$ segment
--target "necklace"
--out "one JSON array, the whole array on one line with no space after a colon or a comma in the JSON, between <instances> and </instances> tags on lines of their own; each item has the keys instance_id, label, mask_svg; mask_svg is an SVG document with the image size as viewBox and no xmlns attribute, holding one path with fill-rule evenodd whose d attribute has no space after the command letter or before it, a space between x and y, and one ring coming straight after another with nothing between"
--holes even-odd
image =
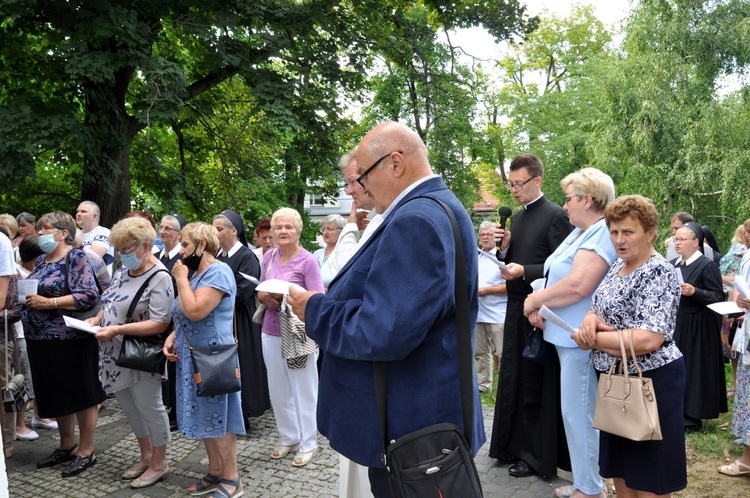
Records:
<instances>
[{"instance_id":1,"label":"necklace","mask_svg":"<svg viewBox=\"0 0 750 498\"><path fill-rule=\"evenodd\" d=\"M58 257L53 259L49 259L49 254L45 259L45 264L55 263L63 259L68 253L68 252L73 248L69 246L63 251L62 255Z\"/></svg>"}]
</instances>

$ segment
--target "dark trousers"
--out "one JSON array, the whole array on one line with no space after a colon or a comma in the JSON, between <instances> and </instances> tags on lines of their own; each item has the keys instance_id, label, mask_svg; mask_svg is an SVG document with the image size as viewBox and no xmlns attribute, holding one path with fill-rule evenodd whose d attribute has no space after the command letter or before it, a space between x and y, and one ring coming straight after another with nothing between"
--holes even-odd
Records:
<instances>
[{"instance_id":1,"label":"dark trousers","mask_svg":"<svg viewBox=\"0 0 750 498\"><path fill-rule=\"evenodd\" d=\"M393 498L393 494L391 490L387 470L384 468L378 468L368 467L368 476L370 481L371 489L374 498Z\"/></svg>"}]
</instances>

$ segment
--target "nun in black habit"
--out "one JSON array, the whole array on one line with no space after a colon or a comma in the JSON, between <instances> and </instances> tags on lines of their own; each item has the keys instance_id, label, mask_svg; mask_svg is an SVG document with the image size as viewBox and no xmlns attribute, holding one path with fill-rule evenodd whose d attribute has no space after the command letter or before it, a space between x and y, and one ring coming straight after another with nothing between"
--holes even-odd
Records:
<instances>
[{"instance_id":1,"label":"nun in black habit","mask_svg":"<svg viewBox=\"0 0 750 498\"><path fill-rule=\"evenodd\" d=\"M702 228L694 222L688 222L675 233L675 248L680 257L672 260L683 281L681 285L682 294L677 314L674 338L676 344L684 356L687 376L684 403L685 430L694 430L702 427L702 419L714 419L728 410L723 355L721 347L721 316L710 310L707 305L724 300L721 273L715 262L702 254L704 235Z\"/></svg>"},{"instance_id":2,"label":"nun in black habit","mask_svg":"<svg viewBox=\"0 0 750 498\"><path fill-rule=\"evenodd\" d=\"M270 408L267 374L262 352L260 325L253 322L252 317L256 310L255 287L257 286L240 273L259 279L260 275L260 265L257 258L248 247L242 217L230 208L213 217L213 226L218 229L220 248L217 259L229 265L235 276L237 287L237 293L235 301L235 319L242 388L241 392L243 415L248 426L248 418L260 416Z\"/></svg>"}]
</instances>

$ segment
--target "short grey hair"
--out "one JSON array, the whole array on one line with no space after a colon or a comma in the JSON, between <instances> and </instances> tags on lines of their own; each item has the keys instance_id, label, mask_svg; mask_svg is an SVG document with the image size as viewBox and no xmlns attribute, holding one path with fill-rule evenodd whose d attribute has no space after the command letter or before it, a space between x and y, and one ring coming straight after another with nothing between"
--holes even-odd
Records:
<instances>
[{"instance_id":1,"label":"short grey hair","mask_svg":"<svg viewBox=\"0 0 750 498\"><path fill-rule=\"evenodd\" d=\"M271 220L271 227L272 231L274 231L276 220L280 217L287 217L293 219L293 225L297 231L297 232L301 234L303 229L303 224L301 216L298 211L292 208L286 207L282 207L273 213Z\"/></svg>"},{"instance_id":2,"label":"short grey hair","mask_svg":"<svg viewBox=\"0 0 750 498\"><path fill-rule=\"evenodd\" d=\"M493 229L497 226L494 222L487 220L488 221L483 221L480 225L478 230L480 231L488 229Z\"/></svg>"},{"instance_id":3,"label":"short grey hair","mask_svg":"<svg viewBox=\"0 0 750 498\"><path fill-rule=\"evenodd\" d=\"M36 218L34 215L27 212L23 212L16 216L16 220L19 225L35 225Z\"/></svg>"},{"instance_id":4,"label":"short grey hair","mask_svg":"<svg viewBox=\"0 0 750 498\"><path fill-rule=\"evenodd\" d=\"M334 214L329 215L323 220L322 225L329 224L335 224L340 231L346 224L346 219L340 215Z\"/></svg>"},{"instance_id":5,"label":"short grey hair","mask_svg":"<svg viewBox=\"0 0 750 498\"><path fill-rule=\"evenodd\" d=\"M161 222L167 221L172 227L175 230L179 232L182 229L180 221L174 216L170 215L166 215L162 217Z\"/></svg>"},{"instance_id":6,"label":"short grey hair","mask_svg":"<svg viewBox=\"0 0 750 498\"><path fill-rule=\"evenodd\" d=\"M88 206L91 210L93 214L97 215L98 218L100 215L100 210L99 206L95 202L86 200L87 201L83 201L79 204L84 204Z\"/></svg>"},{"instance_id":7,"label":"short grey hair","mask_svg":"<svg viewBox=\"0 0 750 498\"><path fill-rule=\"evenodd\" d=\"M342 172L344 172L349 164L355 159L357 150L356 146L341 157L339 163L339 167Z\"/></svg>"}]
</instances>

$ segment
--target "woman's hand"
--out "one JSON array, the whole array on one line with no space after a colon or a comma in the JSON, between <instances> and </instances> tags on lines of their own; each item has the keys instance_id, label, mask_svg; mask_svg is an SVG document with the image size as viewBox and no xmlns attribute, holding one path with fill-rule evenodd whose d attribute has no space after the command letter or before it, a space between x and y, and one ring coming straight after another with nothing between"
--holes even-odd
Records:
<instances>
[{"instance_id":1,"label":"woman's hand","mask_svg":"<svg viewBox=\"0 0 750 498\"><path fill-rule=\"evenodd\" d=\"M259 291L257 295L260 302L266 305L267 309L273 309L275 310L280 309L280 304L283 298L281 294Z\"/></svg>"},{"instance_id":2,"label":"woman's hand","mask_svg":"<svg viewBox=\"0 0 750 498\"><path fill-rule=\"evenodd\" d=\"M601 321L594 311L588 311L576 334L571 334L571 338L578 344L581 349L586 350L590 349L596 345L596 334L600 331L614 331L615 328L607 325Z\"/></svg>"},{"instance_id":3,"label":"woman's hand","mask_svg":"<svg viewBox=\"0 0 750 498\"><path fill-rule=\"evenodd\" d=\"M31 309L39 310L50 309L55 309L53 298L46 297L36 294L26 295L26 306Z\"/></svg>"},{"instance_id":4,"label":"woman's hand","mask_svg":"<svg viewBox=\"0 0 750 498\"><path fill-rule=\"evenodd\" d=\"M163 352L165 356L168 360L173 362L178 360L179 358L176 353L175 342L175 333L173 330L166 339L163 348Z\"/></svg>"},{"instance_id":5,"label":"woman's hand","mask_svg":"<svg viewBox=\"0 0 750 498\"><path fill-rule=\"evenodd\" d=\"M684 296L688 297L692 296L695 292L695 288L693 285L686 283L682 283L681 286L681 292Z\"/></svg>"},{"instance_id":6,"label":"woman's hand","mask_svg":"<svg viewBox=\"0 0 750 498\"><path fill-rule=\"evenodd\" d=\"M529 318L532 312L536 311L540 308L534 302L534 293L528 295L524 302L523 312L525 317Z\"/></svg>"},{"instance_id":7,"label":"woman's hand","mask_svg":"<svg viewBox=\"0 0 750 498\"><path fill-rule=\"evenodd\" d=\"M749 303L748 299L744 298L740 295L738 294L736 298L735 297L735 302L737 305L739 307L746 310L748 309L748 305Z\"/></svg>"},{"instance_id":8,"label":"woman's hand","mask_svg":"<svg viewBox=\"0 0 750 498\"><path fill-rule=\"evenodd\" d=\"M538 310L533 310L527 317L530 323L534 326L544 331L544 320L538 312Z\"/></svg>"},{"instance_id":9,"label":"woman's hand","mask_svg":"<svg viewBox=\"0 0 750 498\"><path fill-rule=\"evenodd\" d=\"M98 327L101 323L101 319L102 313L100 310L100 313L93 317L85 319L84 321L93 327Z\"/></svg>"},{"instance_id":10,"label":"woman's hand","mask_svg":"<svg viewBox=\"0 0 750 498\"><path fill-rule=\"evenodd\" d=\"M105 327L102 327L98 329L95 335L96 339L101 342L106 341L110 341L115 336L119 334L118 330L119 326L109 326ZM85 320L88 322L95 319L95 318Z\"/></svg>"},{"instance_id":11,"label":"woman's hand","mask_svg":"<svg viewBox=\"0 0 750 498\"><path fill-rule=\"evenodd\" d=\"M182 278L187 279L188 273L188 268L179 260L177 260L174 265L171 272L175 280Z\"/></svg>"}]
</instances>

